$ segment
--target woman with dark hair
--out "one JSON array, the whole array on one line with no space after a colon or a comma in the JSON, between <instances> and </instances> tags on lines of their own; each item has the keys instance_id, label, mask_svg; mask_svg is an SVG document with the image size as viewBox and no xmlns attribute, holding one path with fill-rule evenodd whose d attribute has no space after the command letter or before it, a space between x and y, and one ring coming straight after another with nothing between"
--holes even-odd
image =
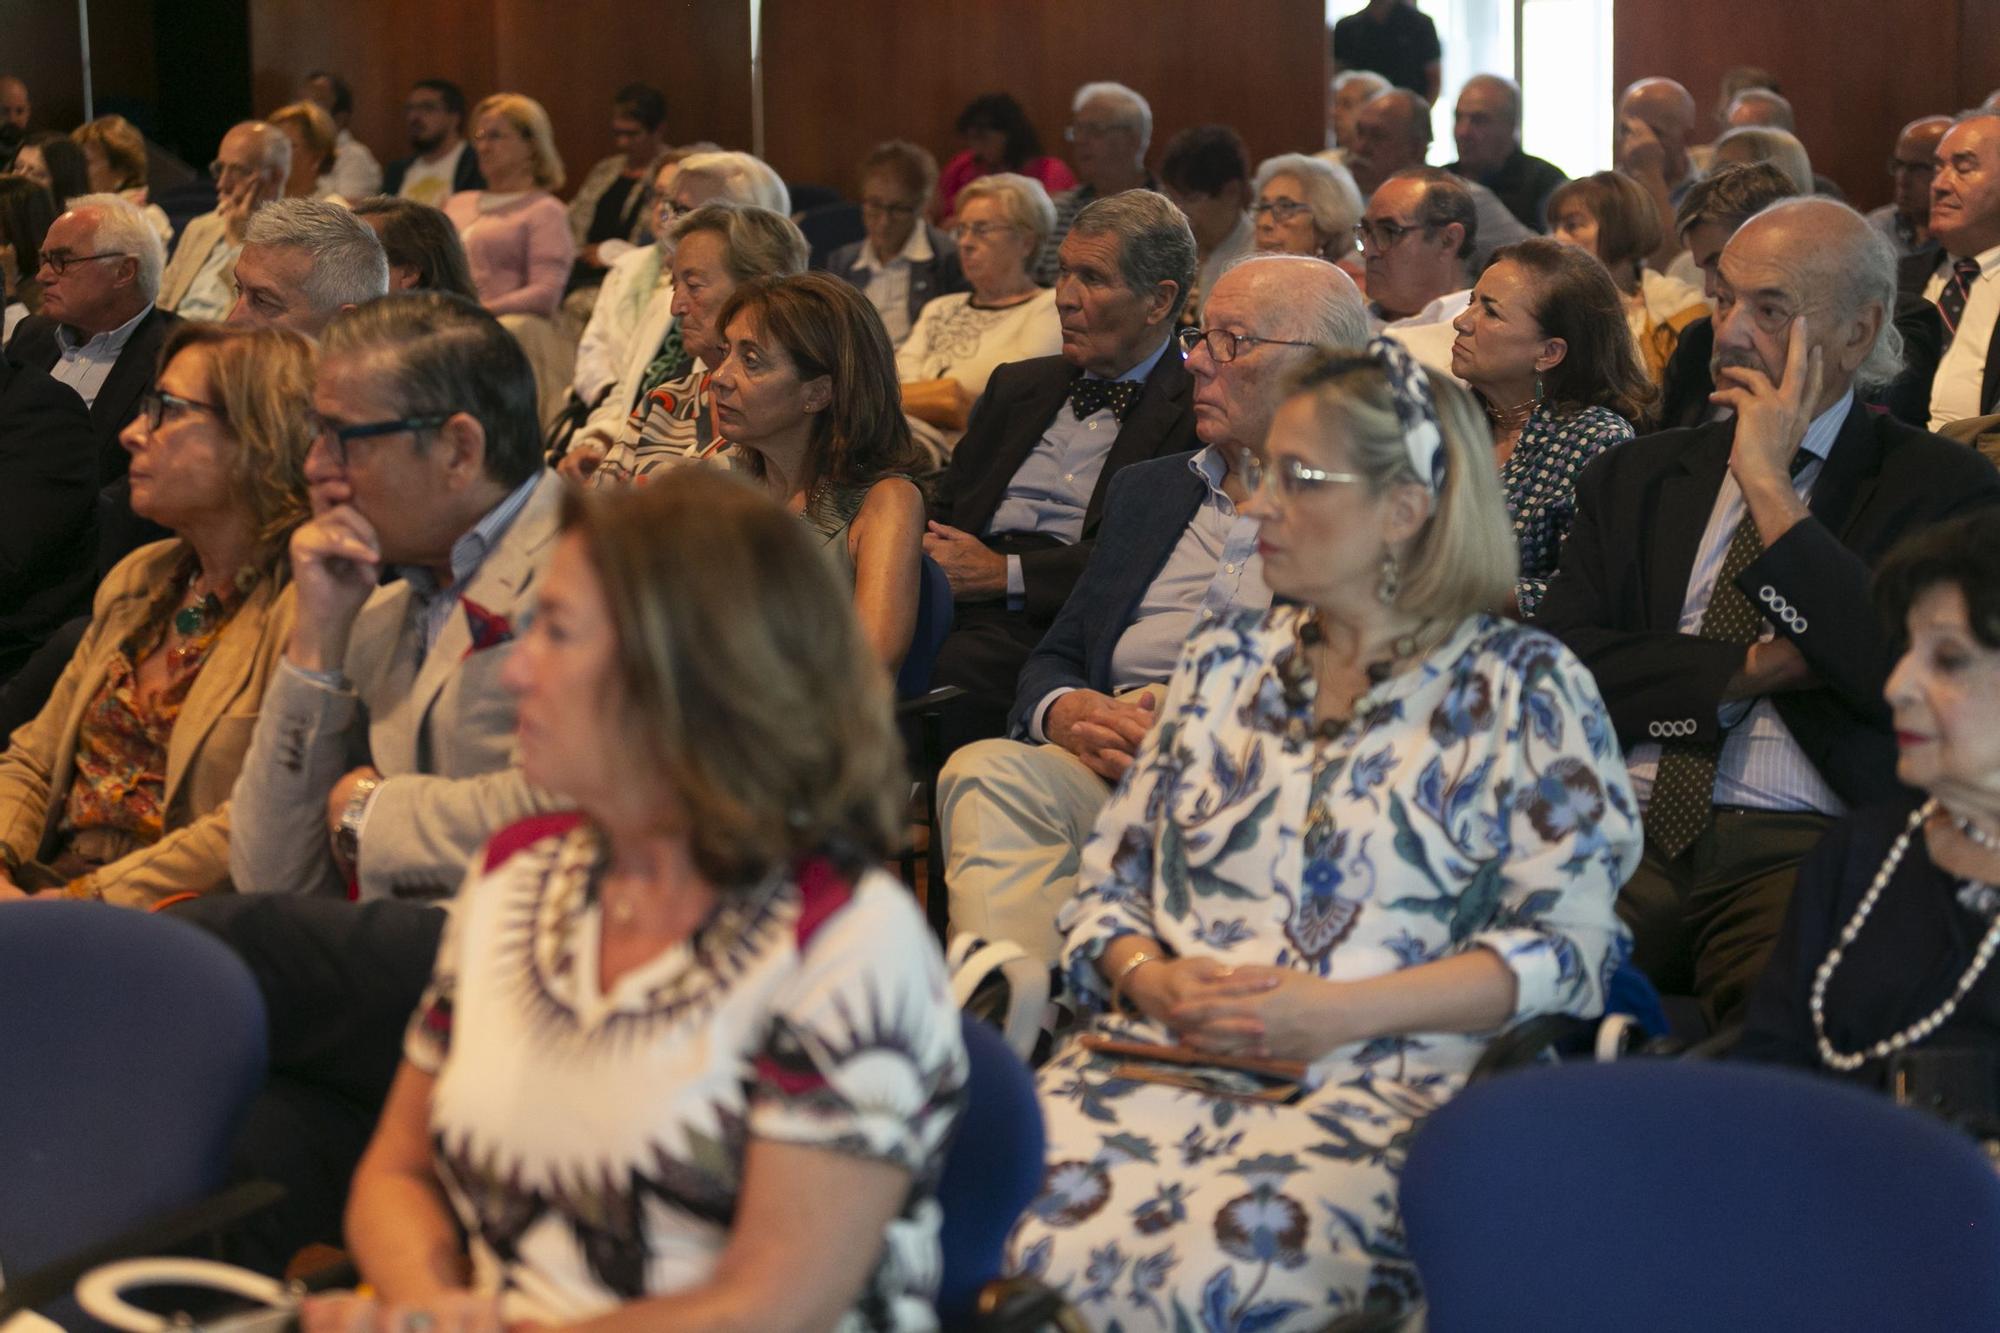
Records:
<instances>
[{"instance_id":1,"label":"woman with dark hair","mask_svg":"<svg viewBox=\"0 0 2000 1333\"><path fill-rule=\"evenodd\" d=\"M453 223L437 208L399 197L376 195L353 204L353 212L377 233L389 262L391 290L438 290L478 302L463 244Z\"/></svg>"},{"instance_id":2,"label":"woman with dark hair","mask_svg":"<svg viewBox=\"0 0 2000 1333\"><path fill-rule=\"evenodd\" d=\"M1553 238L1594 255L1609 271L1622 300L1625 319L1646 375L1657 385L1661 380L1683 328L1710 313L1700 289L1645 265L1645 260L1663 244L1666 223L1646 190L1631 178L1615 171L1603 171L1565 183L1551 194L1547 207Z\"/></svg>"},{"instance_id":3,"label":"woman with dark hair","mask_svg":"<svg viewBox=\"0 0 2000 1333\"><path fill-rule=\"evenodd\" d=\"M2000 943L2000 718L2000 514L1988 509L1921 531L1901 543L1882 564L1875 581L1877 609L1905 644L1883 692L1896 727L1896 776L1918 795L1895 804L1854 811L1833 825L1801 866L1774 954L1750 1001L1738 1056L1808 1067L1895 1090L1948 1091L1947 1112L1993 1120L2000 1111L2000 973L1988 966Z\"/></svg>"},{"instance_id":4,"label":"woman with dark hair","mask_svg":"<svg viewBox=\"0 0 2000 1333\"><path fill-rule=\"evenodd\" d=\"M810 273L794 277L753 279L736 290L718 316L727 352L711 381L717 431L731 443L730 461L760 479L773 498L811 525L824 550L851 585L862 633L892 673L907 653L916 618L925 512L923 497L911 477L925 462L902 412L895 356L879 316L861 291L826 273Z\"/></svg>"},{"instance_id":5,"label":"woman with dark hair","mask_svg":"<svg viewBox=\"0 0 2000 1333\"><path fill-rule=\"evenodd\" d=\"M10 302L18 302L28 314L40 312L40 285L36 276L40 266L40 246L58 212L49 191L20 175L0 176L0 289ZM0 340L12 334L11 320Z\"/></svg>"},{"instance_id":6,"label":"woman with dark hair","mask_svg":"<svg viewBox=\"0 0 2000 1333\"><path fill-rule=\"evenodd\" d=\"M66 208L68 200L91 192L88 163L82 151L67 135L46 131L29 136L15 155L12 172L48 189L55 199L58 214Z\"/></svg>"},{"instance_id":7,"label":"woman with dark hair","mask_svg":"<svg viewBox=\"0 0 2000 1333\"><path fill-rule=\"evenodd\" d=\"M610 136L617 152L592 164L567 207L570 227L576 247L576 260L569 276L564 309L580 334L612 262L649 237L648 185L667 146L663 138L667 109L664 95L647 84L631 82L619 88L612 97Z\"/></svg>"},{"instance_id":8,"label":"woman with dark hair","mask_svg":"<svg viewBox=\"0 0 2000 1333\"><path fill-rule=\"evenodd\" d=\"M573 803L574 814L536 818L496 835L456 902L429 986L407 1029L404 1060L354 1183L345 1227L349 1250L373 1294L326 1297L306 1309L308 1330L564 1328L934 1330L940 1215L935 1193L946 1143L965 1095L966 1057L941 958L915 900L878 862L899 833L907 793L888 685L811 533L750 486L712 469L689 468L635 492L570 495L534 617L502 673L518 704L519 761L530 782Z\"/></svg>"},{"instance_id":9,"label":"woman with dark hair","mask_svg":"<svg viewBox=\"0 0 2000 1333\"><path fill-rule=\"evenodd\" d=\"M1519 546L1518 614L1530 617L1553 572L1575 513L1575 475L1599 452L1634 436L1634 424L1657 394L1639 367L1623 318L1619 294L1603 265L1583 251L1539 236L1501 249L1480 278L1467 307L1455 320L1450 369L1473 389L1491 422L1497 466Z\"/></svg>"},{"instance_id":10,"label":"woman with dark hair","mask_svg":"<svg viewBox=\"0 0 2000 1333\"><path fill-rule=\"evenodd\" d=\"M994 172L1010 172L1038 180L1050 196L1075 188L1078 183L1070 168L1060 159L1043 155L1038 135L1019 102L1006 92L997 92L980 95L965 107L955 123L955 130L967 147L945 165L938 182L937 219L944 223L953 217L957 192L972 180Z\"/></svg>"}]
</instances>

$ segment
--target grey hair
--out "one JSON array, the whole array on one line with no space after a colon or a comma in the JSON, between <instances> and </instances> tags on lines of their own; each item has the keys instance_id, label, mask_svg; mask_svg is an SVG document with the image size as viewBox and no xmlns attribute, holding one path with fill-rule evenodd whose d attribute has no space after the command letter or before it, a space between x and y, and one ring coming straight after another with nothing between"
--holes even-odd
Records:
<instances>
[{"instance_id":1,"label":"grey hair","mask_svg":"<svg viewBox=\"0 0 2000 1333\"><path fill-rule=\"evenodd\" d=\"M245 234L245 245L302 249L313 257L312 268L301 286L304 295L317 315L328 316L345 306L359 305L384 296L388 292L389 272L387 257L374 230L344 206L310 197L275 200L253 212Z\"/></svg>"},{"instance_id":2,"label":"grey hair","mask_svg":"<svg viewBox=\"0 0 2000 1333\"><path fill-rule=\"evenodd\" d=\"M1463 239L1457 256L1462 259L1469 257L1476 243L1477 227L1477 206L1465 181L1441 168L1422 166L1403 169L1389 179L1420 181L1425 187L1416 218L1426 228L1438 228L1457 222L1463 228Z\"/></svg>"},{"instance_id":3,"label":"grey hair","mask_svg":"<svg viewBox=\"0 0 2000 1333\"><path fill-rule=\"evenodd\" d=\"M1753 161L1770 163L1782 170L1803 195L1814 192L1813 174L1807 150L1797 137L1786 130L1760 126L1745 126L1730 130L1716 140L1717 163L1725 162L1721 155L1723 149L1730 144L1743 144L1751 151Z\"/></svg>"},{"instance_id":4,"label":"grey hair","mask_svg":"<svg viewBox=\"0 0 2000 1333\"><path fill-rule=\"evenodd\" d=\"M1311 256L1266 253L1247 255L1229 267L1231 273L1255 265L1287 265L1289 271L1272 275L1283 280L1269 314L1279 316L1286 335L1327 347L1357 347L1367 343L1369 336L1367 313L1359 290L1349 276L1328 261Z\"/></svg>"},{"instance_id":5,"label":"grey hair","mask_svg":"<svg viewBox=\"0 0 2000 1333\"><path fill-rule=\"evenodd\" d=\"M1898 259L1890 240L1847 204L1822 196L1778 200L1757 214L1758 220L1801 209L1817 215L1799 222L1804 233L1813 239L1802 265L1812 283L1819 285L1842 319L1857 317L1871 304L1879 309L1881 320L1876 340L1854 374L1855 387L1865 390L1890 384L1904 369L1904 339L1894 323L1898 300Z\"/></svg>"},{"instance_id":6,"label":"grey hair","mask_svg":"<svg viewBox=\"0 0 2000 1333\"><path fill-rule=\"evenodd\" d=\"M1055 207L1043 185L1035 179L1014 173L995 173L976 178L961 189L954 204L955 210L962 210L964 203L977 198L990 198L997 204L1012 224L1029 233L1033 242L1029 251L1031 268L1034 256L1042 247L1055 226L1056 216Z\"/></svg>"},{"instance_id":7,"label":"grey hair","mask_svg":"<svg viewBox=\"0 0 2000 1333\"><path fill-rule=\"evenodd\" d=\"M101 253L107 250L132 257L136 264L135 285L150 303L157 297L161 276L166 260L164 246L152 224L137 206L116 193L95 193L75 197L67 201L66 212L77 213L87 210L95 214L92 245Z\"/></svg>"},{"instance_id":8,"label":"grey hair","mask_svg":"<svg viewBox=\"0 0 2000 1333\"><path fill-rule=\"evenodd\" d=\"M1520 88L1516 82L1510 78L1492 73L1480 73L1469 77L1461 88L1461 95L1475 84L1484 84L1499 88L1508 97L1510 122L1516 130L1520 130L1522 113Z\"/></svg>"},{"instance_id":9,"label":"grey hair","mask_svg":"<svg viewBox=\"0 0 2000 1333\"><path fill-rule=\"evenodd\" d=\"M1335 253L1344 254L1353 249L1353 230L1365 208L1359 189L1347 167L1322 158L1292 152L1267 159L1258 166L1253 182L1253 194L1260 196L1266 185L1278 175L1291 175L1297 179L1317 231L1330 238Z\"/></svg>"},{"instance_id":10,"label":"grey hair","mask_svg":"<svg viewBox=\"0 0 2000 1333\"><path fill-rule=\"evenodd\" d=\"M788 189L774 170L760 158L746 152L724 150L692 154L680 162L681 176L698 175L715 181L722 190L721 199L731 203L755 206L788 216L792 210Z\"/></svg>"},{"instance_id":11,"label":"grey hair","mask_svg":"<svg viewBox=\"0 0 2000 1333\"><path fill-rule=\"evenodd\" d=\"M1387 91L1392 85L1386 77L1371 70L1356 69L1343 71L1333 78L1330 85L1331 92L1337 95L1352 84L1365 82L1372 92Z\"/></svg>"},{"instance_id":12,"label":"grey hair","mask_svg":"<svg viewBox=\"0 0 2000 1333\"><path fill-rule=\"evenodd\" d=\"M676 247L687 236L696 232L714 232L723 238L727 252L726 264L733 278L740 283L761 276L793 276L806 271L811 249L797 226L787 216L759 206L714 202L696 209L678 219L670 235Z\"/></svg>"},{"instance_id":13,"label":"grey hair","mask_svg":"<svg viewBox=\"0 0 2000 1333\"><path fill-rule=\"evenodd\" d=\"M1099 81L1084 84L1075 92L1071 108L1073 113L1080 112L1089 101L1100 99L1122 103L1127 110L1121 119L1135 130L1142 152L1150 142L1153 126L1153 115L1148 101L1134 89L1115 81Z\"/></svg>"},{"instance_id":14,"label":"grey hair","mask_svg":"<svg viewBox=\"0 0 2000 1333\"><path fill-rule=\"evenodd\" d=\"M1760 103L1772 109L1771 119L1760 122L1761 127L1769 127L1794 132L1796 127L1795 114L1790 101L1782 95L1768 88L1758 87L1744 89L1732 97L1725 111L1725 119L1737 106L1749 103Z\"/></svg>"},{"instance_id":15,"label":"grey hair","mask_svg":"<svg viewBox=\"0 0 2000 1333\"><path fill-rule=\"evenodd\" d=\"M1197 272L1197 247L1188 222L1180 210L1163 195L1151 190L1135 189L1101 198L1086 206L1073 221L1070 233L1082 235L1115 234L1120 238L1120 272L1129 290L1142 296L1149 295L1160 281L1171 281L1178 287L1169 318L1175 319L1186 302Z\"/></svg>"}]
</instances>

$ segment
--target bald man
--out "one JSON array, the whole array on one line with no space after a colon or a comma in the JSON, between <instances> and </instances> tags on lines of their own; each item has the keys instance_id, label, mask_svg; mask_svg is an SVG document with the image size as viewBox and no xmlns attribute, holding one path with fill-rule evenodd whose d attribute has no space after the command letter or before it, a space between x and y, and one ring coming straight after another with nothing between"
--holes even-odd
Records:
<instances>
[{"instance_id":1,"label":"bald man","mask_svg":"<svg viewBox=\"0 0 2000 1333\"><path fill-rule=\"evenodd\" d=\"M1519 88L1510 79L1483 73L1466 81L1455 106L1454 135L1459 157L1444 168L1491 191L1524 226L1539 231L1546 230L1546 203L1551 193L1568 179L1552 162L1524 153L1520 143L1521 104Z\"/></svg>"},{"instance_id":2,"label":"bald man","mask_svg":"<svg viewBox=\"0 0 2000 1333\"><path fill-rule=\"evenodd\" d=\"M282 197L291 162L291 142L283 132L262 121L247 121L234 126L224 137L210 171L217 185L218 205L214 211L192 219L185 228L162 279L160 304L185 318L211 320L225 319L235 303L234 268L243 246L251 215L265 204Z\"/></svg>"},{"instance_id":3,"label":"bald man","mask_svg":"<svg viewBox=\"0 0 2000 1333\"><path fill-rule=\"evenodd\" d=\"M1355 140L1348 165L1365 198L1397 173L1424 166L1431 137L1430 105L1419 95L1397 87L1370 99L1357 114ZM1464 182L1473 199L1476 224L1467 266L1471 274L1481 273L1494 250L1533 234L1489 188L1468 179Z\"/></svg>"},{"instance_id":4,"label":"bald man","mask_svg":"<svg viewBox=\"0 0 2000 1333\"><path fill-rule=\"evenodd\" d=\"M1869 212L1867 220L1889 239L1903 258L1936 251L1938 244L1929 231L1932 183L1937 169L1935 157L1938 145L1952 124L1952 118L1943 114L1919 118L1904 126L1896 139L1889 167L1892 183L1892 202Z\"/></svg>"},{"instance_id":5,"label":"bald man","mask_svg":"<svg viewBox=\"0 0 2000 1333\"><path fill-rule=\"evenodd\" d=\"M1778 934L1801 858L1847 809L1903 796L1883 690L1895 653L1869 599L1871 571L1901 536L1961 512L2000 504L2000 474L1978 453L1861 406L1856 394L1894 375L1902 350L1890 323L1896 300L1896 260L1887 242L1857 213L1836 201L1807 197L1776 202L1735 231L1717 259L1713 401L1731 414L1718 422L1641 437L1606 453L1578 477L1574 525L1535 621L1570 645L1594 675L1620 737L1645 814L1646 856L1617 904L1635 939L1633 961L1667 993L1696 995L1712 1028L1735 1022Z\"/></svg>"},{"instance_id":6,"label":"bald man","mask_svg":"<svg viewBox=\"0 0 2000 1333\"><path fill-rule=\"evenodd\" d=\"M1649 77L1631 84L1620 97L1614 135L1614 152L1617 169L1639 182L1653 199L1660 219L1674 218L1681 199L1697 175L1688 153L1697 118L1695 102L1684 86L1668 77ZM1674 260L1679 244L1670 234L1651 258L1657 268L1665 268Z\"/></svg>"}]
</instances>

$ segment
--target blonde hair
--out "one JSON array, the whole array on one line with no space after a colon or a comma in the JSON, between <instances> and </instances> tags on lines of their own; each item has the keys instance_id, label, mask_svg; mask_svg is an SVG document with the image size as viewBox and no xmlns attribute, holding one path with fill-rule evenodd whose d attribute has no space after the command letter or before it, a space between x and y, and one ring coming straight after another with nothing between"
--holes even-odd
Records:
<instances>
[{"instance_id":1,"label":"blonde hair","mask_svg":"<svg viewBox=\"0 0 2000 1333\"><path fill-rule=\"evenodd\" d=\"M953 204L954 211L962 211L965 203L980 198L988 198L996 204L1012 225L1028 234L1032 242L1028 248L1030 271L1037 254L1045 244L1056 223L1056 210L1043 185L1035 179L1011 172L1001 172L975 178L961 189Z\"/></svg>"},{"instance_id":2,"label":"blonde hair","mask_svg":"<svg viewBox=\"0 0 2000 1333\"><path fill-rule=\"evenodd\" d=\"M266 117L266 122L282 131L289 127L298 134L308 155L316 160L315 176L324 175L332 164L339 131L331 116L317 104L309 101L300 101L279 108Z\"/></svg>"},{"instance_id":3,"label":"blonde hair","mask_svg":"<svg viewBox=\"0 0 2000 1333\"><path fill-rule=\"evenodd\" d=\"M97 118L72 131L70 138L80 149L95 146L102 152L109 167L118 174L117 189L129 189L146 185L148 178L148 162L144 138L136 128L122 116L113 114Z\"/></svg>"},{"instance_id":4,"label":"blonde hair","mask_svg":"<svg viewBox=\"0 0 2000 1333\"><path fill-rule=\"evenodd\" d=\"M1514 593L1518 569L1518 550L1493 459L1493 441L1485 416L1469 393L1440 372L1420 367L1437 410L1445 458L1444 481L1430 515L1405 552L1397 607L1419 618L1453 625L1472 613L1500 613ZM1378 495L1401 483L1429 484L1414 471L1390 382L1378 358L1356 350L1325 350L1314 353L1293 378L1290 396L1310 395L1321 429L1346 439L1350 466L1365 478L1371 493Z\"/></svg>"},{"instance_id":5,"label":"blonde hair","mask_svg":"<svg viewBox=\"0 0 2000 1333\"><path fill-rule=\"evenodd\" d=\"M475 133L480 120L489 114L498 115L526 137L532 147L534 183L541 189L552 191L560 189L565 181L565 169L554 142L551 124L546 111L538 101L518 93L500 92L486 97L475 107L469 123Z\"/></svg>"},{"instance_id":6,"label":"blonde hair","mask_svg":"<svg viewBox=\"0 0 2000 1333\"><path fill-rule=\"evenodd\" d=\"M563 530L580 538L618 632L612 704L639 753L622 759L663 782L679 803L693 862L717 886L747 887L803 855L823 851L852 869L886 854L898 837L908 789L887 675L865 645L847 587L823 556L809 527L771 501L753 482L718 469L683 467L640 489L567 493L564 500Z\"/></svg>"},{"instance_id":7,"label":"blonde hair","mask_svg":"<svg viewBox=\"0 0 2000 1333\"><path fill-rule=\"evenodd\" d=\"M289 330L185 321L176 326L163 345L158 368L163 371L183 351L204 349L210 393L239 449L228 467L239 500L249 511L257 545L254 563L261 572L284 577L289 538L310 514L303 464L315 438L298 406L311 401L318 353L310 340Z\"/></svg>"}]
</instances>

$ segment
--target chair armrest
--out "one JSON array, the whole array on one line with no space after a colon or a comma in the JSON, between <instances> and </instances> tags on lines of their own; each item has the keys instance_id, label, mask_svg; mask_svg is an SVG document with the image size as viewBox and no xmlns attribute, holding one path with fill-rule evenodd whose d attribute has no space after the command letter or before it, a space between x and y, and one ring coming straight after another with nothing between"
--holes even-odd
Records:
<instances>
[{"instance_id":1,"label":"chair armrest","mask_svg":"<svg viewBox=\"0 0 2000 1333\"><path fill-rule=\"evenodd\" d=\"M933 689L926 693L911 699L898 701L895 712L898 717L922 716L938 710L943 706L964 697L966 692L962 687L946 686Z\"/></svg>"}]
</instances>

